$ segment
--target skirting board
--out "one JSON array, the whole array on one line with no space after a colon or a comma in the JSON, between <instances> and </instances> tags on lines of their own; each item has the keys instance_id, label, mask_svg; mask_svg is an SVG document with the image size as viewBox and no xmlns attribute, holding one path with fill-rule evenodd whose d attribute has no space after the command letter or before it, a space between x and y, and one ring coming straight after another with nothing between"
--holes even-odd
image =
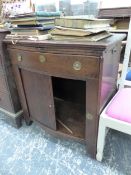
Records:
<instances>
[{"instance_id":1,"label":"skirting board","mask_svg":"<svg viewBox=\"0 0 131 175\"><path fill-rule=\"evenodd\" d=\"M23 116L21 115L23 115L23 111L21 109L20 111L16 113L12 113L2 108L0 108L0 112L4 113L5 114L3 118L1 119L12 125L16 128L20 128L22 125L22 120Z\"/></svg>"}]
</instances>

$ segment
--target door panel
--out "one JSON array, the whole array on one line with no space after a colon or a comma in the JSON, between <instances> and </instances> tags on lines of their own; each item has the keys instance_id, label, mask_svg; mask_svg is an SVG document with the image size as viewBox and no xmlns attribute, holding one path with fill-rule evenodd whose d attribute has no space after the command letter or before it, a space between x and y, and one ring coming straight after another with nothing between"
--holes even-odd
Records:
<instances>
[{"instance_id":1,"label":"door panel","mask_svg":"<svg viewBox=\"0 0 131 175\"><path fill-rule=\"evenodd\" d=\"M54 107L54 103L52 90L52 86L51 77L49 76L44 75L28 71L22 69L21 71L21 75L23 80L24 89L26 96L28 106L30 115L30 117L52 129L56 130L56 124Z\"/></svg>"}]
</instances>

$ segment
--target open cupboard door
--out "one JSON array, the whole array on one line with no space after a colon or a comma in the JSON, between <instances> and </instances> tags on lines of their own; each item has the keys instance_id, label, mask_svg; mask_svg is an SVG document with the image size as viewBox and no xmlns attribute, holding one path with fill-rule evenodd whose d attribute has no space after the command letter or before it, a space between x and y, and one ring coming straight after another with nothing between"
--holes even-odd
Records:
<instances>
[{"instance_id":1,"label":"open cupboard door","mask_svg":"<svg viewBox=\"0 0 131 175\"><path fill-rule=\"evenodd\" d=\"M32 72L22 69L21 72L21 77L23 81L24 89L28 106L29 110L30 117L38 122L54 130L56 130L56 123L54 105L53 95L52 86L51 77L46 75L39 74L34 72Z\"/></svg>"}]
</instances>

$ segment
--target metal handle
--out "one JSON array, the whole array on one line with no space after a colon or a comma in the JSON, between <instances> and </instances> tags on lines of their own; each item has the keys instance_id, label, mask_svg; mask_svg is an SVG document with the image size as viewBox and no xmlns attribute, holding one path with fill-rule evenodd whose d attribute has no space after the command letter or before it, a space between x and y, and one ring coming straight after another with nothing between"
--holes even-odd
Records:
<instances>
[{"instance_id":1,"label":"metal handle","mask_svg":"<svg viewBox=\"0 0 131 175\"><path fill-rule=\"evenodd\" d=\"M17 59L19 62L22 61L22 57L23 56L19 55L18 54Z\"/></svg>"},{"instance_id":2,"label":"metal handle","mask_svg":"<svg viewBox=\"0 0 131 175\"><path fill-rule=\"evenodd\" d=\"M81 66L81 62L77 61L76 60L73 64L73 69L76 70L81 70L82 64Z\"/></svg>"},{"instance_id":3,"label":"metal handle","mask_svg":"<svg viewBox=\"0 0 131 175\"><path fill-rule=\"evenodd\" d=\"M44 55L40 55L39 57L39 61L42 63L44 63L46 61L46 57Z\"/></svg>"}]
</instances>

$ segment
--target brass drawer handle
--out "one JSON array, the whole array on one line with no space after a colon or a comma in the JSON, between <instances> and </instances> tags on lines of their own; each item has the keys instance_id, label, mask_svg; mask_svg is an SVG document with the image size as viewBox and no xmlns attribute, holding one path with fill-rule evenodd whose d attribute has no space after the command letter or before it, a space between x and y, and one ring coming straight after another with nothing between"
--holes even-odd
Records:
<instances>
[{"instance_id":1,"label":"brass drawer handle","mask_svg":"<svg viewBox=\"0 0 131 175\"><path fill-rule=\"evenodd\" d=\"M22 57L23 56L19 55L18 54L17 59L19 62L22 61Z\"/></svg>"},{"instance_id":2,"label":"brass drawer handle","mask_svg":"<svg viewBox=\"0 0 131 175\"><path fill-rule=\"evenodd\" d=\"M73 69L76 70L81 70L82 64L81 66L81 62L77 61L76 60L73 64Z\"/></svg>"},{"instance_id":3,"label":"brass drawer handle","mask_svg":"<svg viewBox=\"0 0 131 175\"><path fill-rule=\"evenodd\" d=\"M46 57L44 55L40 55L39 58L40 63L44 63L46 61Z\"/></svg>"}]
</instances>

